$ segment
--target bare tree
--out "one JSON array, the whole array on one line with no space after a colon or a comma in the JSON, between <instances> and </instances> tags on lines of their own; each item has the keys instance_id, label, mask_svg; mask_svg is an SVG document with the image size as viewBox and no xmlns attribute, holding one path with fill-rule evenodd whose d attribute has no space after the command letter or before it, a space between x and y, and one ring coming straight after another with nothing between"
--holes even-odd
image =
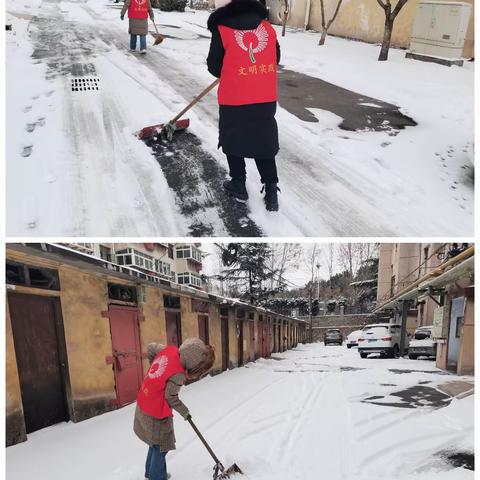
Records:
<instances>
[{"instance_id":1,"label":"bare tree","mask_svg":"<svg viewBox=\"0 0 480 480\"><path fill-rule=\"evenodd\" d=\"M289 0L284 0L284 9L282 23L282 37L284 37L286 32L286 28L289 12Z\"/></svg>"},{"instance_id":2,"label":"bare tree","mask_svg":"<svg viewBox=\"0 0 480 480\"><path fill-rule=\"evenodd\" d=\"M332 279L334 267L335 257L335 244L331 243L327 245L326 250L324 250L324 256L326 264L328 269L329 277L329 282L330 292L332 289Z\"/></svg>"},{"instance_id":3,"label":"bare tree","mask_svg":"<svg viewBox=\"0 0 480 480\"><path fill-rule=\"evenodd\" d=\"M377 0L377 2L383 9L385 13L385 27L383 40L381 49L378 61L385 61L388 59L388 55L390 46L394 23L397 16L401 10L408 0L397 0L396 6L392 9L392 5L391 0Z\"/></svg>"},{"instance_id":4,"label":"bare tree","mask_svg":"<svg viewBox=\"0 0 480 480\"><path fill-rule=\"evenodd\" d=\"M338 14L343 0L337 0L336 8L332 17L330 20L326 21L325 8L324 4L326 0L320 0L321 13L322 27L321 37L319 41L319 45L324 45L328 30L335 20Z\"/></svg>"},{"instance_id":5,"label":"bare tree","mask_svg":"<svg viewBox=\"0 0 480 480\"><path fill-rule=\"evenodd\" d=\"M282 243L278 244L272 244L270 245L272 252L270 267L272 271L278 272L274 279L272 276L270 288L280 290L284 282L284 275L287 269L293 270L298 268L298 262L303 251L300 244L288 243Z\"/></svg>"},{"instance_id":6,"label":"bare tree","mask_svg":"<svg viewBox=\"0 0 480 480\"><path fill-rule=\"evenodd\" d=\"M310 320L309 335L309 341L312 342L313 340L313 327L312 310L314 294L315 282L315 273L317 268L317 264L319 264L320 250L318 244L312 244L310 250L305 251L305 263L310 272L310 280L308 285L309 303L309 316Z\"/></svg>"}]
</instances>

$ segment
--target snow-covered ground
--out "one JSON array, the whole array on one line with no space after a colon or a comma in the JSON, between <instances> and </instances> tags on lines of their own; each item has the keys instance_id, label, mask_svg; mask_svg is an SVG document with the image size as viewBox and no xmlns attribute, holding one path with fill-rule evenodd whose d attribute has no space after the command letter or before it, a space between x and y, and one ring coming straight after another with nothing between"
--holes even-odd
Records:
<instances>
[{"instance_id":1,"label":"snow-covered ground","mask_svg":"<svg viewBox=\"0 0 480 480\"><path fill-rule=\"evenodd\" d=\"M189 234L189 223L151 150L133 136L143 126L166 121L212 81L205 64L210 35L206 27L208 12L167 13L156 11L156 22L163 33L170 36L158 47L150 46L146 58L128 52L127 22L119 21L119 5L105 0L7 0L7 22L13 23L13 32L7 32L7 235L172 236ZM282 66L395 105L419 124L393 134L372 131L352 132L339 129L340 118L328 111L311 109L319 122L304 122L282 107L277 111L281 146L278 161L282 192L280 213L266 213L262 202L258 177L253 161L248 163L249 217L267 236L394 236L473 235L473 64L467 62L463 68L448 67L406 59L404 50L391 50L389 62L377 62L378 46L329 37L324 47L318 47L317 33L290 30L281 40ZM218 106L213 92L189 113L192 131L202 142L202 146L226 171L226 160L217 147ZM218 208L205 208L196 221L210 226L215 235L231 235ZM81 93L71 91L71 77L80 71L100 78L100 90ZM212 194L205 188L197 194L208 201Z\"/></svg>"},{"instance_id":2,"label":"snow-covered ground","mask_svg":"<svg viewBox=\"0 0 480 480\"><path fill-rule=\"evenodd\" d=\"M404 408L368 403L367 399L375 397L377 402L399 400L389 394L420 385L433 388L451 380L474 380L448 375L436 369L433 362L425 360L360 358L356 350L343 347L326 347L321 343L301 346L267 360L263 359L183 388L180 395L190 410L194 420L225 465L235 462L244 470L246 480L312 480L320 478L331 480L474 480L474 471L452 467L439 456L439 452L452 451L473 452L473 395L460 399L454 398L448 406L433 408L427 400L415 396L419 408ZM132 432L134 405L76 424L61 424L30 434L27 442L8 448L6 454L7 480L28 480L35 478L54 480L85 480L142 480L146 447ZM168 468L175 480L206 480L211 478L213 462L187 423L175 413L177 450L167 455Z\"/></svg>"}]
</instances>

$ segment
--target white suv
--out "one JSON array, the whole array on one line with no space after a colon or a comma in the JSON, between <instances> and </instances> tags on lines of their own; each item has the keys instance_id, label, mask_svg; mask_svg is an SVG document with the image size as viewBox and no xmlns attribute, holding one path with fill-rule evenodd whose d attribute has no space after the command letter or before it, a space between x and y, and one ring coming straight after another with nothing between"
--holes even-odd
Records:
<instances>
[{"instance_id":1,"label":"white suv","mask_svg":"<svg viewBox=\"0 0 480 480\"><path fill-rule=\"evenodd\" d=\"M362 334L358 339L358 350L362 358L366 358L371 353L378 353L393 358L397 357L399 355L401 334L401 325L385 323L373 324L363 327ZM409 341L406 335L405 342L405 350L407 350Z\"/></svg>"}]
</instances>

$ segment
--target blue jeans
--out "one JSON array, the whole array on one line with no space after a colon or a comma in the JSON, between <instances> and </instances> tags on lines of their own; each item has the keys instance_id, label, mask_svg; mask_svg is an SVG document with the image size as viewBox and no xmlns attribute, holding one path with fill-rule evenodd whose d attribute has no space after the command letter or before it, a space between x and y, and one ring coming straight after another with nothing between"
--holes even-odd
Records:
<instances>
[{"instance_id":1,"label":"blue jeans","mask_svg":"<svg viewBox=\"0 0 480 480\"><path fill-rule=\"evenodd\" d=\"M137 41L137 35L130 34L130 47L133 51L134 50L136 49ZM140 35L140 48L141 50L146 49L146 35Z\"/></svg>"},{"instance_id":2,"label":"blue jeans","mask_svg":"<svg viewBox=\"0 0 480 480\"><path fill-rule=\"evenodd\" d=\"M145 470L145 477L151 480L167 480L166 461L166 456L167 452L161 452L158 445L154 445L149 448L146 461Z\"/></svg>"}]
</instances>

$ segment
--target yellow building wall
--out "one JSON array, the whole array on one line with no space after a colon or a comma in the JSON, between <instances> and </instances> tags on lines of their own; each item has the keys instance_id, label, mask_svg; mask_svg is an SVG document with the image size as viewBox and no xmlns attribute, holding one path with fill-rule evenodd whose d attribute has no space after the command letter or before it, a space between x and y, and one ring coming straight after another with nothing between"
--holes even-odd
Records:
<instances>
[{"instance_id":1,"label":"yellow building wall","mask_svg":"<svg viewBox=\"0 0 480 480\"><path fill-rule=\"evenodd\" d=\"M214 365L212 369L212 373L216 374L222 372L222 353L221 334L220 311L217 305L210 304L209 311L209 335L210 343L213 347L215 351L215 360Z\"/></svg>"},{"instance_id":2,"label":"yellow building wall","mask_svg":"<svg viewBox=\"0 0 480 480\"><path fill-rule=\"evenodd\" d=\"M199 338L198 321L198 312L192 312L191 298L183 296L181 298L181 307L182 329L182 341L184 341L188 338Z\"/></svg>"},{"instance_id":3,"label":"yellow building wall","mask_svg":"<svg viewBox=\"0 0 480 480\"><path fill-rule=\"evenodd\" d=\"M109 401L116 398L114 379L112 372L112 366L106 363L106 357L112 355L112 346L109 319L102 316L102 311L108 311L108 292L107 288L108 278L100 275L94 275L68 266L64 266L59 269L59 274L61 289L61 303L68 359L71 390L75 419L86 418L90 410L105 408ZM116 279L116 283L121 283Z\"/></svg>"},{"instance_id":4,"label":"yellow building wall","mask_svg":"<svg viewBox=\"0 0 480 480\"><path fill-rule=\"evenodd\" d=\"M379 43L383 40L385 14L383 10L375 0L343 0L339 13L329 32L334 35L360 40L371 43ZM392 38L392 46L408 48L410 44L410 39L415 19L416 11L419 0L409 0L396 18ZM291 0L291 14L287 25L298 28L304 28L307 0ZM474 0L463 0L472 5L472 11L465 41L464 56L468 58L474 56ZM317 31L321 31L321 18L320 1L312 0L308 27ZM280 23L278 15L283 10L282 3L276 0L270 0L266 3L270 6L272 20L276 23ZM326 15L329 20L337 4L337 0L325 0ZM396 6L397 0L393 0L392 4Z\"/></svg>"},{"instance_id":5,"label":"yellow building wall","mask_svg":"<svg viewBox=\"0 0 480 480\"><path fill-rule=\"evenodd\" d=\"M143 316L143 320L139 322L140 328L140 341L142 353L146 354L147 345L152 342L166 344L166 331L165 312L163 298L164 291L156 287L144 286L145 300L139 304L140 309ZM143 358L143 367L145 373L148 368L148 358Z\"/></svg>"},{"instance_id":6,"label":"yellow building wall","mask_svg":"<svg viewBox=\"0 0 480 480\"><path fill-rule=\"evenodd\" d=\"M6 322L5 339L6 343L5 347L6 363L5 370L6 380L6 406L6 442L7 446L27 440L26 435L20 386L11 323L8 301L8 295L5 299L6 309Z\"/></svg>"},{"instance_id":7,"label":"yellow building wall","mask_svg":"<svg viewBox=\"0 0 480 480\"><path fill-rule=\"evenodd\" d=\"M229 368L233 368L238 366L238 348L237 325L234 309L229 309Z\"/></svg>"}]
</instances>

